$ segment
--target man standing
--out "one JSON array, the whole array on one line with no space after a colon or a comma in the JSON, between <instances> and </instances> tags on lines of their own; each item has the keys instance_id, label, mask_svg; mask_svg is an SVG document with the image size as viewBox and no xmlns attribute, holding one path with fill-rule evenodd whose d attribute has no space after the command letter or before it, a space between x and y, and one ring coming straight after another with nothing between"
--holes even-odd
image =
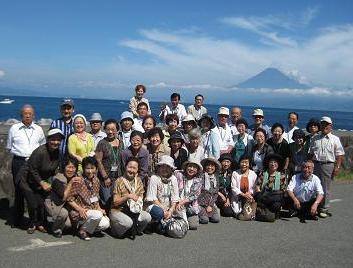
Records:
<instances>
[{"instance_id":1,"label":"man standing","mask_svg":"<svg viewBox=\"0 0 353 268\"><path fill-rule=\"evenodd\" d=\"M231 130L233 136L239 134L239 133L236 126L236 122L240 119L242 118L242 111L240 107L233 107L231 110L230 119L231 117L231 123L230 121L229 126Z\"/></svg>"},{"instance_id":2,"label":"man standing","mask_svg":"<svg viewBox=\"0 0 353 268\"><path fill-rule=\"evenodd\" d=\"M252 115L254 119L254 124L251 125L248 130L250 135L252 135L253 136L255 132L258 128L261 128L265 130L267 137L267 139L271 137L271 129L268 125L264 124L264 113L262 109L255 109Z\"/></svg>"},{"instance_id":3,"label":"man standing","mask_svg":"<svg viewBox=\"0 0 353 268\"><path fill-rule=\"evenodd\" d=\"M100 113L93 113L89 121L91 129L90 134L92 134L94 142L94 148L96 148L98 143L107 136L106 133L101 130L103 121L101 116Z\"/></svg>"},{"instance_id":4,"label":"man standing","mask_svg":"<svg viewBox=\"0 0 353 268\"><path fill-rule=\"evenodd\" d=\"M13 125L9 130L7 144L6 148L13 154L12 167L12 173L15 190L15 198L11 213L11 227L19 227L22 223L24 211L24 198L19 186L18 176L17 175L20 169L23 167L33 151L38 147L46 142L42 128L33 122L34 116L34 108L30 105L27 104L22 107L21 114L22 122Z\"/></svg>"},{"instance_id":5,"label":"man standing","mask_svg":"<svg viewBox=\"0 0 353 268\"><path fill-rule=\"evenodd\" d=\"M134 125L133 125L134 130L137 130L143 133L145 132L145 131L142 125L143 123L144 118L148 115L148 106L146 103L142 102L140 102L137 106L137 115L139 115L135 118L134 119Z\"/></svg>"},{"instance_id":6,"label":"man standing","mask_svg":"<svg viewBox=\"0 0 353 268\"><path fill-rule=\"evenodd\" d=\"M62 117L58 119L53 121L50 127L51 128L57 128L61 130L64 136L64 138L61 143L59 152L60 154L60 160L62 161L68 153L67 148L67 144L68 138L73 132L73 122L72 118L74 111L74 103L72 99L63 99L60 106L60 110Z\"/></svg>"},{"instance_id":7,"label":"man standing","mask_svg":"<svg viewBox=\"0 0 353 268\"><path fill-rule=\"evenodd\" d=\"M318 208L323 198L324 192L320 180L317 176L313 174L314 168L314 164L312 160L306 160L302 166L302 172L293 176L287 188L288 194L292 200L295 208L299 214L300 222L305 223L306 218L317 220Z\"/></svg>"},{"instance_id":8,"label":"man standing","mask_svg":"<svg viewBox=\"0 0 353 268\"><path fill-rule=\"evenodd\" d=\"M288 127L284 133L283 134L283 138L289 143L287 144L294 142L293 138L292 140L293 132L297 129L298 129L297 125L298 121L299 118L297 113L295 112L290 112L288 115Z\"/></svg>"},{"instance_id":9,"label":"man standing","mask_svg":"<svg viewBox=\"0 0 353 268\"><path fill-rule=\"evenodd\" d=\"M199 94L195 96L195 101L194 105L190 105L188 108L188 113L193 115L196 121L197 121L201 118L203 114L207 114L207 110L203 105L204 99L203 95Z\"/></svg>"},{"instance_id":10,"label":"man standing","mask_svg":"<svg viewBox=\"0 0 353 268\"><path fill-rule=\"evenodd\" d=\"M334 177L338 175L345 152L339 138L331 133L332 131L332 121L330 117L325 116L321 118L320 123L321 134L319 134L313 137L310 144L309 153L313 160L315 165L314 170L314 174L320 178L324 193L324 202L323 207L320 212L319 216L324 218L331 214L328 212L331 189L331 184Z\"/></svg>"},{"instance_id":11,"label":"man standing","mask_svg":"<svg viewBox=\"0 0 353 268\"><path fill-rule=\"evenodd\" d=\"M173 93L170 98L171 100L171 104L170 108L168 104L167 106L161 108L161 111L159 115L160 119L164 122L167 115L170 114L175 114L178 116L179 120L179 128L181 125L181 123L185 116L187 115L184 105L180 104L180 94L176 93Z\"/></svg>"},{"instance_id":12,"label":"man standing","mask_svg":"<svg viewBox=\"0 0 353 268\"><path fill-rule=\"evenodd\" d=\"M231 152L234 146L233 136L230 128L227 122L228 122L229 116L229 109L226 107L220 107L219 110L218 115L218 119L217 130L220 147L220 154L229 153Z\"/></svg>"}]
</instances>

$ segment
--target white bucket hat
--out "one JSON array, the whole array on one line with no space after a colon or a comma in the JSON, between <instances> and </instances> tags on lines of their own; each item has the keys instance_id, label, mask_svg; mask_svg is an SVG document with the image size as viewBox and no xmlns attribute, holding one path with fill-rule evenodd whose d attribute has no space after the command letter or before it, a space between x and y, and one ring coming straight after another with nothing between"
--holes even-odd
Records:
<instances>
[{"instance_id":1,"label":"white bucket hat","mask_svg":"<svg viewBox=\"0 0 353 268\"><path fill-rule=\"evenodd\" d=\"M254 109L253 114L251 115L256 116L260 116L264 117L264 113L262 109Z\"/></svg>"},{"instance_id":2,"label":"white bucket hat","mask_svg":"<svg viewBox=\"0 0 353 268\"><path fill-rule=\"evenodd\" d=\"M64 136L65 137L63 133L60 129L56 128L52 128L54 129L50 129L47 133L47 138L49 138L57 134L60 134L63 140Z\"/></svg>"},{"instance_id":3,"label":"white bucket hat","mask_svg":"<svg viewBox=\"0 0 353 268\"><path fill-rule=\"evenodd\" d=\"M218 113L218 115L225 115L229 116L230 115L229 110L229 108L225 107L220 107Z\"/></svg>"},{"instance_id":4,"label":"white bucket hat","mask_svg":"<svg viewBox=\"0 0 353 268\"><path fill-rule=\"evenodd\" d=\"M87 121L84 115L82 114L76 114L73 118L73 123L76 119L77 118L82 118L85 124L86 125L87 125Z\"/></svg>"},{"instance_id":5,"label":"white bucket hat","mask_svg":"<svg viewBox=\"0 0 353 268\"><path fill-rule=\"evenodd\" d=\"M174 170L176 169L175 165L174 164L174 159L171 157L167 155L162 155L160 160L157 164L158 166L162 165L166 165L170 167Z\"/></svg>"},{"instance_id":6,"label":"white bucket hat","mask_svg":"<svg viewBox=\"0 0 353 268\"><path fill-rule=\"evenodd\" d=\"M91 116L90 121L89 119L90 123L92 121L98 121L102 122L103 121L102 117L100 113L93 113Z\"/></svg>"},{"instance_id":7,"label":"white bucket hat","mask_svg":"<svg viewBox=\"0 0 353 268\"><path fill-rule=\"evenodd\" d=\"M194 116L191 114L187 114L182 121L182 122L195 121L196 124L196 122Z\"/></svg>"}]
</instances>

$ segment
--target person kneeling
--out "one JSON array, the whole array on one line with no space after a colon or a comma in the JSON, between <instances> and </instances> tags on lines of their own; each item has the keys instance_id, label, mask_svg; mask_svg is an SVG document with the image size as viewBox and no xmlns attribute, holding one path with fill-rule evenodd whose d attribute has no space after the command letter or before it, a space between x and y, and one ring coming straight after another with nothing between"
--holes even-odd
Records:
<instances>
[{"instance_id":1,"label":"person kneeling","mask_svg":"<svg viewBox=\"0 0 353 268\"><path fill-rule=\"evenodd\" d=\"M69 205L74 209L70 213L71 221L76 223L79 227L78 236L84 240L90 240L90 236L95 232L100 232L109 228L110 224L109 219L105 214L105 210L100 207L99 202L99 195L100 183L97 177L97 169L98 165L97 160L93 157L87 157L82 160L83 176L81 183L76 183L73 185L68 198Z\"/></svg>"},{"instance_id":2,"label":"person kneeling","mask_svg":"<svg viewBox=\"0 0 353 268\"><path fill-rule=\"evenodd\" d=\"M134 239L136 235L142 235L144 230L149 222L151 221L151 217L149 213L145 211L142 211L143 205L143 198L144 190L142 180L138 177L139 161L137 157L131 157L126 161L125 172L123 177L118 178L114 186L112 207L110 215L112 234L120 238L127 234L128 234L131 239Z\"/></svg>"},{"instance_id":3,"label":"person kneeling","mask_svg":"<svg viewBox=\"0 0 353 268\"><path fill-rule=\"evenodd\" d=\"M294 207L298 212L298 215L300 219L300 222L305 223L305 219L310 219L317 220L318 208L323 199L324 192L319 178L313 174L314 168L314 164L312 160L308 160L303 163L302 168L302 172L293 176L287 188L288 194L291 199L292 199Z\"/></svg>"}]
</instances>

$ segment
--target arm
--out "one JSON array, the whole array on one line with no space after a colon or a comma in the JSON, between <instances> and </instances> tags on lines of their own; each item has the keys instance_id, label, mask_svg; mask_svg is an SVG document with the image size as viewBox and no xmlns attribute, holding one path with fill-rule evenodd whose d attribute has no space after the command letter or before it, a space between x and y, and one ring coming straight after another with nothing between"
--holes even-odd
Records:
<instances>
[{"instance_id":1,"label":"arm","mask_svg":"<svg viewBox=\"0 0 353 268\"><path fill-rule=\"evenodd\" d=\"M338 155L340 156L336 156L336 160L333 173L332 176L334 177L338 175L341 167L341 165L343 161L343 155Z\"/></svg>"},{"instance_id":2,"label":"arm","mask_svg":"<svg viewBox=\"0 0 353 268\"><path fill-rule=\"evenodd\" d=\"M80 164L82 161L82 157L77 154L76 153L77 143L76 145L77 141L76 135L72 134L74 135L70 135L68 139L68 151L71 156L77 159Z\"/></svg>"},{"instance_id":3,"label":"arm","mask_svg":"<svg viewBox=\"0 0 353 268\"><path fill-rule=\"evenodd\" d=\"M104 181L104 185L107 187L109 187L111 184L111 180L105 170L104 166L102 162L103 158L103 151L100 151L99 146L99 144L98 144L95 155L96 161L97 159L98 166L98 170L100 174Z\"/></svg>"}]
</instances>

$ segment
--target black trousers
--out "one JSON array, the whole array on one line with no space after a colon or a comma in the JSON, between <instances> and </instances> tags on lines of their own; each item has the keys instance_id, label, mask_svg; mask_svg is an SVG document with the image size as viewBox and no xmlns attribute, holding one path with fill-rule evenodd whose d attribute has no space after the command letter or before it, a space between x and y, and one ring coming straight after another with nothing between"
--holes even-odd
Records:
<instances>
[{"instance_id":1,"label":"black trousers","mask_svg":"<svg viewBox=\"0 0 353 268\"><path fill-rule=\"evenodd\" d=\"M22 184L22 188L24 196L27 202L30 221L30 227L39 226L43 226L45 222L45 210L44 201L46 198L48 194L42 190L36 189L27 185Z\"/></svg>"},{"instance_id":2,"label":"black trousers","mask_svg":"<svg viewBox=\"0 0 353 268\"><path fill-rule=\"evenodd\" d=\"M11 166L12 172L13 180L15 191L15 196L13 205L11 208L11 220L10 218L11 224L17 225L17 226L21 224L23 219L24 213L24 198L21 188L20 190L18 175L20 169L24 167L26 162L25 158L17 157L15 155L12 161L12 168Z\"/></svg>"}]
</instances>

